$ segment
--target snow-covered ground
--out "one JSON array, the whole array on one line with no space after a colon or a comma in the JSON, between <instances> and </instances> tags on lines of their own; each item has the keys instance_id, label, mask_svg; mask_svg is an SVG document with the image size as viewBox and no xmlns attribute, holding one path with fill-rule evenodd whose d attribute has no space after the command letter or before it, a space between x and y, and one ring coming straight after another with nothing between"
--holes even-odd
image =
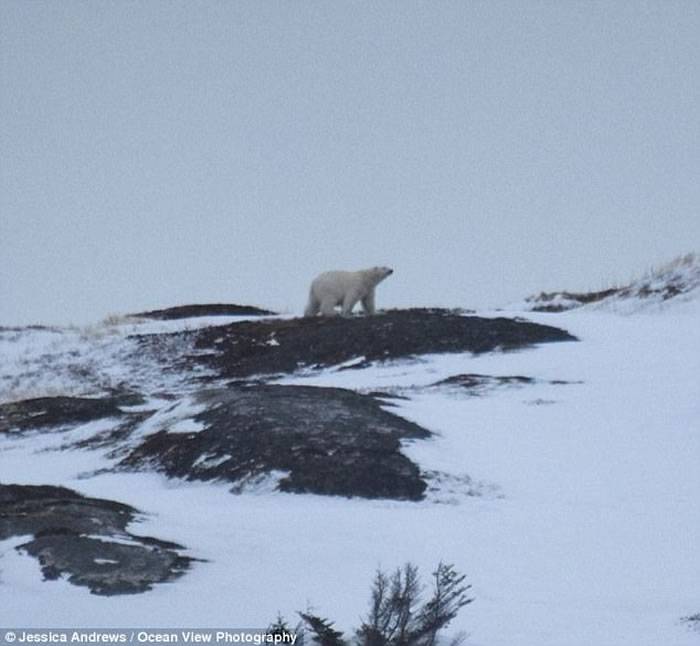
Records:
<instances>
[{"instance_id":1,"label":"snow-covered ground","mask_svg":"<svg viewBox=\"0 0 700 646\"><path fill-rule=\"evenodd\" d=\"M0 328L0 403L36 397L53 396L98 396L120 387L137 388L140 392L149 393L168 388L182 391L192 379L192 374L163 373L160 367L151 357L145 356L133 337L137 335L163 334L226 324L251 319L244 316L211 316L161 321L124 317L113 322L108 321L84 327L70 327ZM194 351L188 348L173 348L173 354Z\"/></svg>"},{"instance_id":2,"label":"snow-covered ground","mask_svg":"<svg viewBox=\"0 0 700 646\"><path fill-rule=\"evenodd\" d=\"M467 631L469 646L688 646L700 643L700 635L679 620L700 611L700 300L660 312L623 316L606 311L575 311L559 314L503 313L566 328L581 342L552 343L517 352L440 355L354 370L333 369L283 378L282 382L396 391L410 399L396 401L393 411L435 432L435 437L406 444L405 451L424 471L443 471L454 478L423 502L376 501L278 493L265 486L234 496L225 485L167 480L158 474L89 474L112 463L99 451L56 451L69 438L92 435L105 420L64 433L0 438L0 482L24 484L58 484L135 506L146 514L132 531L188 545L190 556L202 559L183 577L144 594L102 598L64 581L42 582L38 562L13 550L22 538L0 542L0 622L6 626L45 627L263 627L281 613L293 622L297 611L312 607L347 632L367 612L371 580L377 567L390 570L412 560L426 577L441 559L467 574L475 599L450 626L449 632ZM66 370L43 376L37 369L48 354L61 366L66 342L81 358L94 352L95 374L119 382L130 343L123 333L61 338L62 331L34 331L31 340L9 341L9 330L0 335L7 400L24 387L38 397L44 388L82 395L80 378ZM492 388L477 397L455 388L422 388L458 373L534 377L536 383ZM141 381L165 379L142 370ZM177 322L148 324L169 329ZM25 383L18 374L35 375Z\"/></svg>"}]
</instances>

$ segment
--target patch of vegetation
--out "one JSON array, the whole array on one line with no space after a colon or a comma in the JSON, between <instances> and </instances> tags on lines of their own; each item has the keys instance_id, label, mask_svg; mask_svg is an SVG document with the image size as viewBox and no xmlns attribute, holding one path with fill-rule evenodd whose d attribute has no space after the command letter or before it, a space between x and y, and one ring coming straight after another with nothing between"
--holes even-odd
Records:
<instances>
[{"instance_id":1,"label":"patch of vegetation","mask_svg":"<svg viewBox=\"0 0 700 646\"><path fill-rule=\"evenodd\" d=\"M302 621L292 630L281 616L267 630L275 634L295 633L310 637L312 642L321 646L435 646L439 635L457 615L462 608L474 601L469 595L470 585L465 584L465 575L459 574L452 565L440 563L432 576L432 590L429 598L424 601L422 597L424 586L420 581L417 567L409 562L389 575L379 570L376 575L372 586L369 613L360 626L349 639L333 626L334 622L308 611L298 613ZM460 634L449 645L455 646L463 640L464 636Z\"/></svg>"}]
</instances>

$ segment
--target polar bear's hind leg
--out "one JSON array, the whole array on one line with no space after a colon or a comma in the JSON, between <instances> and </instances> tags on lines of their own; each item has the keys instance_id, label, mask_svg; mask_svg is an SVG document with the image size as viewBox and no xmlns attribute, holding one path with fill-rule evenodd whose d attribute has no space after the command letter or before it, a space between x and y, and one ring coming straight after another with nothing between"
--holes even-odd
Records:
<instances>
[{"instance_id":1,"label":"polar bear's hind leg","mask_svg":"<svg viewBox=\"0 0 700 646\"><path fill-rule=\"evenodd\" d=\"M333 298L326 298L321 302L320 307L321 314L324 316L334 316L337 314L335 308L336 304L336 300Z\"/></svg>"},{"instance_id":2,"label":"polar bear's hind leg","mask_svg":"<svg viewBox=\"0 0 700 646\"><path fill-rule=\"evenodd\" d=\"M361 299L361 295L354 289L346 294L343 300L342 307L342 316L350 316L355 305Z\"/></svg>"}]
</instances>

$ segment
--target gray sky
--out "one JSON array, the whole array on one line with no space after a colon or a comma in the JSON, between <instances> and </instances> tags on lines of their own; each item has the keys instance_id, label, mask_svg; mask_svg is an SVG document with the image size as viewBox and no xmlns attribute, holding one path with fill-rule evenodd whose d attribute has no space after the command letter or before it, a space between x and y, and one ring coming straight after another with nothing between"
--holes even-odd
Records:
<instances>
[{"instance_id":1,"label":"gray sky","mask_svg":"<svg viewBox=\"0 0 700 646\"><path fill-rule=\"evenodd\" d=\"M310 280L321 270L390 264L396 272L378 291L379 306L442 304L467 307L503 304L543 288L597 289L700 246L700 2L625 1L296 2L50 1L0 0L0 255L0 324L90 322L109 314L193 302L240 302L302 312Z\"/></svg>"}]
</instances>

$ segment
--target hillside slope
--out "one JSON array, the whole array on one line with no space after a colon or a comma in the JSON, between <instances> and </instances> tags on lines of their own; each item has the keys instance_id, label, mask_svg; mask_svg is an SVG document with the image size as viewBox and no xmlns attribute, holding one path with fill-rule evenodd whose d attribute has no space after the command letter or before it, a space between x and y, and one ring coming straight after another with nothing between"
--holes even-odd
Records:
<instances>
[{"instance_id":1,"label":"hillside slope","mask_svg":"<svg viewBox=\"0 0 700 646\"><path fill-rule=\"evenodd\" d=\"M367 611L368 585L377 567L391 569L411 560L427 575L441 559L467 574L475 599L450 626L450 632L467 631L467 646L650 646L696 645L699 635L680 619L698 614L700 516L699 417L700 326L696 315L668 310L656 317L576 310L553 317L545 313L482 313L477 317L442 311L379 315L374 320L296 321L279 317L258 321L221 317L126 323L93 330L21 329L0 331L4 404L0 410L0 485L39 485L74 502L86 496L87 523L93 508L124 510L109 540L157 549L152 562L166 567L139 581L127 570L128 594L94 595L82 584L81 533L73 546L64 536L50 545L52 558L63 558L57 576L46 581L26 526L0 524L0 590L4 625L88 627L181 626L267 626L280 612L291 620L310 605L348 631ZM328 328L341 343L352 338L353 353L337 355L322 330ZM118 551L95 557L119 579ZM293 363L273 361L269 355L289 342ZM369 495L348 487L372 481L388 487ZM34 488L13 488L13 505L27 505L16 496L36 496ZM424 329L441 330L432 344ZM405 339L405 352L396 351L397 338ZM239 353L253 369L240 370Z\"/></svg>"},{"instance_id":2,"label":"hillside slope","mask_svg":"<svg viewBox=\"0 0 700 646\"><path fill-rule=\"evenodd\" d=\"M652 312L687 306L696 307L700 298L700 254L690 253L648 272L643 276L622 287L613 287L593 292L572 292L568 291L544 292L526 298L524 302L514 308L530 311L551 312L559 312L579 308L590 310L605 310L619 313Z\"/></svg>"}]
</instances>

